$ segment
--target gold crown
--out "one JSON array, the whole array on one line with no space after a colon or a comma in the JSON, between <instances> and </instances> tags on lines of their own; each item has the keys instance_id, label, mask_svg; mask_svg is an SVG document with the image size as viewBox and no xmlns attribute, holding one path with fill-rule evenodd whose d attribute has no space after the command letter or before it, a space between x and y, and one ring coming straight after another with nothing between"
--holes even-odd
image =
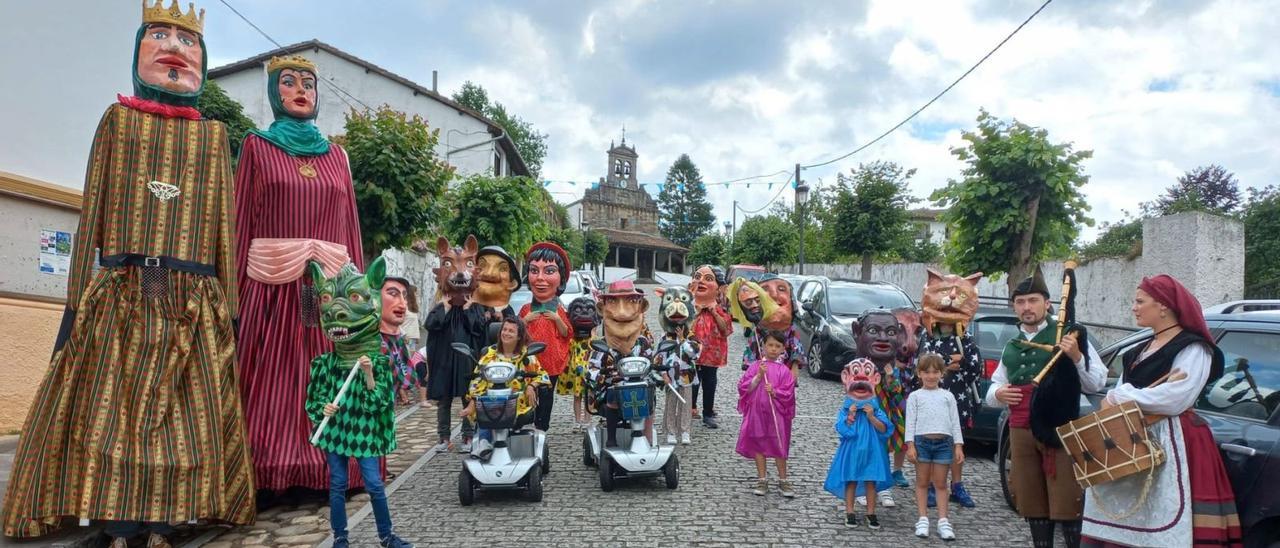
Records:
<instances>
[{"instance_id":1,"label":"gold crown","mask_svg":"<svg viewBox=\"0 0 1280 548\"><path fill-rule=\"evenodd\" d=\"M177 0L173 0L167 9L162 6L163 0L155 0L154 5L148 8L148 0L143 0L143 15L142 20L144 24L164 24L177 26L199 34L203 34L203 27L205 10L200 8L198 17L193 3L188 3L188 11L184 14L180 8Z\"/></svg>"},{"instance_id":2,"label":"gold crown","mask_svg":"<svg viewBox=\"0 0 1280 548\"><path fill-rule=\"evenodd\" d=\"M309 60L299 55L289 55L283 57L273 56L267 65L267 70L268 74L284 68L289 68L297 70L304 70L316 75L316 65Z\"/></svg>"}]
</instances>

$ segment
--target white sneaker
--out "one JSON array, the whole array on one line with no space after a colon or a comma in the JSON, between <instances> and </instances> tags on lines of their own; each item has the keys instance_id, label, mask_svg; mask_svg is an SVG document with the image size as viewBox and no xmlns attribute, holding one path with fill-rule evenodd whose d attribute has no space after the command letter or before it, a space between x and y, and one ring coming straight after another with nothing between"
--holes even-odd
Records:
<instances>
[{"instance_id":1,"label":"white sneaker","mask_svg":"<svg viewBox=\"0 0 1280 548\"><path fill-rule=\"evenodd\" d=\"M686 445L687 445L691 444L691 439L690 434L686 432L681 435L681 444Z\"/></svg>"},{"instance_id":2,"label":"white sneaker","mask_svg":"<svg viewBox=\"0 0 1280 548\"><path fill-rule=\"evenodd\" d=\"M669 445L674 445L677 443L677 439L675 435L673 434L667 434L666 439L666 444Z\"/></svg>"},{"instance_id":3,"label":"white sneaker","mask_svg":"<svg viewBox=\"0 0 1280 548\"><path fill-rule=\"evenodd\" d=\"M927 538L929 535L929 519L925 516L921 516L917 521L915 525L915 536L922 538Z\"/></svg>"},{"instance_id":4,"label":"white sneaker","mask_svg":"<svg viewBox=\"0 0 1280 548\"><path fill-rule=\"evenodd\" d=\"M891 489L878 492L877 501L879 505L888 508L892 508L896 506L896 503L893 497Z\"/></svg>"},{"instance_id":5,"label":"white sneaker","mask_svg":"<svg viewBox=\"0 0 1280 548\"><path fill-rule=\"evenodd\" d=\"M943 540L953 540L956 538L952 526L947 518L942 518L937 521L937 526L939 537ZM919 531L919 527L917 525L917 535Z\"/></svg>"}]
</instances>

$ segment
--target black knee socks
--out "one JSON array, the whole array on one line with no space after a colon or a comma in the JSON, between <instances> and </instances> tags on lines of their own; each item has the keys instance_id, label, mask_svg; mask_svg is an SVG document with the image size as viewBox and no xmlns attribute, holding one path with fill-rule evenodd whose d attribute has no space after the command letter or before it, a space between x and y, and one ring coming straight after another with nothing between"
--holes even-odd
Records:
<instances>
[{"instance_id":1,"label":"black knee socks","mask_svg":"<svg viewBox=\"0 0 1280 548\"><path fill-rule=\"evenodd\" d=\"M1063 533L1064 543L1067 548L1078 548L1081 544L1081 538L1082 520L1072 520L1070 521L1059 521Z\"/></svg>"},{"instance_id":2,"label":"black knee socks","mask_svg":"<svg viewBox=\"0 0 1280 548\"><path fill-rule=\"evenodd\" d=\"M1052 548L1053 544L1054 528L1055 522L1044 518L1028 518L1027 521L1030 527L1032 538L1034 548Z\"/></svg>"}]
</instances>

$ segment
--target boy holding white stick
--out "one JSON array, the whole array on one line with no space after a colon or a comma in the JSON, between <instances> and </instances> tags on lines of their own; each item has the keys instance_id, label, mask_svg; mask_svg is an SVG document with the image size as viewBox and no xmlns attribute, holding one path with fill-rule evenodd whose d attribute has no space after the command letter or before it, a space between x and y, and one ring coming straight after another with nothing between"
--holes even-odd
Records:
<instances>
[{"instance_id":1,"label":"boy holding white stick","mask_svg":"<svg viewBox=\"0 0 1280 548\"><path fill-rule=\"evenodd\" d=\"M395 449L393 376L388 357L381 353L379 330L381 311L381 289L386 278L385 263L381 257L371 263L367 274L361 275L352 264L345 265L333 278L326 278L320 266L313 262L308 267L320 301L321 329L334 344L334 351L317 356L312 362L305 409L317 429L312 438L313 443L326 453L330 477L330 518L335 548L349 547L347 536L346 496L349 459L356 460L370 497L381 547L412 548L393 533L379 461Z\"/></svg>"}]
</instances>

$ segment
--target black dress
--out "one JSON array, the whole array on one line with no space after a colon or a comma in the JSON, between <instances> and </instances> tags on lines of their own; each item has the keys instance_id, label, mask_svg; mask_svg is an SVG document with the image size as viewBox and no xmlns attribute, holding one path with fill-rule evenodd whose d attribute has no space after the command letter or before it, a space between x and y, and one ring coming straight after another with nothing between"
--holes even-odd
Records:
<instances>
[{"instance_id":1,"label":"black dress","mask_svg":"<svg viewBox=\"0 0 1280 548\"><path fill-rule=\"evenodd\" d=\"M427 331L427 355L430 373L428 383L428 399L461 398L467 394L472 374L475 367L474 354L482 349L487 323L481 307L477 305L465 310L456 305L446 312L443 303L436 305L427 316L425 323ZM456 342L463 342L472 348L473 356L469 358L458 353L450 346Z\"/></svg>"}]
</instances>

